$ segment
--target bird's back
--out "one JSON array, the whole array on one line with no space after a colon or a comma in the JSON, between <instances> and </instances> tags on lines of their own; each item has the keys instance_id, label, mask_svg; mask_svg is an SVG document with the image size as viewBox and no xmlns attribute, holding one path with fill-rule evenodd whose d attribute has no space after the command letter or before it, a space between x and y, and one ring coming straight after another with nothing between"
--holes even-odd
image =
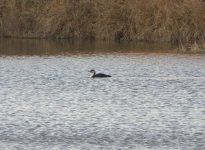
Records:
<instances>
[{"instance_id":1,"label":"bird's back","mask_svg":"<svg viewBox=\"0 0 205 150\"><path fill-rule=\"evenodd\" d=\"M97 77L102 78L106 77L110 77L112 76L101 73L97 73L99 74L96 74L92 77Z\"/></svg>"}]
</instances>

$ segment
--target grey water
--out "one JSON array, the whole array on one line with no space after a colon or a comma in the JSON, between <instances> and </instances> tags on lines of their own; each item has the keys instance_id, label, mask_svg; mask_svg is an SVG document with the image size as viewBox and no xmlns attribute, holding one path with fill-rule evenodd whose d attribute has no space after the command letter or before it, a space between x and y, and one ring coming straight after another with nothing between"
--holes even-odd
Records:
<instances>
[{"instance_id":1,"label":"grey water","mask_svg":"<svg viewBox=\"0 0 205 150\"><path fill-rule=\"evenodd\" d=\"M172 46L168 45L134 43L110 43L96 42L92 43L60 41L28 40L18 40L0 39L0 149L5 150L205 150L205 55L201 54L184 54L170 53L169 51ZM96 71L112 75L112 78L98 79L89 78L89 69L96 69Z\"/></svg>"}]
</instances>

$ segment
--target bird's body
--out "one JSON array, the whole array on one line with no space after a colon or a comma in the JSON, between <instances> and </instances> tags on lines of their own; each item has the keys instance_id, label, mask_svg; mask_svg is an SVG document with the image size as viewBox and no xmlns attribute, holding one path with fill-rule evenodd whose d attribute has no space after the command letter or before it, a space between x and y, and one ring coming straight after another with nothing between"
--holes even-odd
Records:
<instances>
[{"instance_id":1,"label":"bird's body","mask_svg":"<svg viewBox=\"0 0 205 150\"><path fill-rule=\"evenodd\" d=\"M90 77L93 78L103 78L110 77L112 76L101 73L96 74L95 69L94 71L93 69L88 72L92 73Z\"/></svg>"}]
</instances>

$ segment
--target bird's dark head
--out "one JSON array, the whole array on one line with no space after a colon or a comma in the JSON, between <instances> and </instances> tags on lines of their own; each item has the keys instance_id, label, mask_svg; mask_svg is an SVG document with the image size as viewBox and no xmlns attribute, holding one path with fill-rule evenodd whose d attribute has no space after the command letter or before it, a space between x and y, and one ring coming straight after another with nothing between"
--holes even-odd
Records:
<instances>
[{"instance_id":1,"label":"bird's dark head","mask_svg":"<svg viewBox=\"0 0 205 150\"><path fill-rule=\"evenodd\" d=\"M88 72L93 73L95 73L95 71L96 70L92 69Z\"/></svg>"}]
</instances>

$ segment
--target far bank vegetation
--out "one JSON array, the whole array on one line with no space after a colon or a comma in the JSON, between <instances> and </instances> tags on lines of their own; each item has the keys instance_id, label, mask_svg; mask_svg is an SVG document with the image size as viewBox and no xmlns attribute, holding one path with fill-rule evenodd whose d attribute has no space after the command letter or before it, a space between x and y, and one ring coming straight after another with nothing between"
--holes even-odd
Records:
<instances>
[{"instance_id":1,"label":"far bank vegetation","mask_svg":"<svg viewBox=\"0 0 205 150\"><path fill-rule=\"evenodd\" d=\"M0 0L0 35L4 37L35 38L61 38L84 39L94 39L117 40L130 40L151 41L186 42L203 42L205 37L205 0Z\"/></svg>"}]
</instances>

